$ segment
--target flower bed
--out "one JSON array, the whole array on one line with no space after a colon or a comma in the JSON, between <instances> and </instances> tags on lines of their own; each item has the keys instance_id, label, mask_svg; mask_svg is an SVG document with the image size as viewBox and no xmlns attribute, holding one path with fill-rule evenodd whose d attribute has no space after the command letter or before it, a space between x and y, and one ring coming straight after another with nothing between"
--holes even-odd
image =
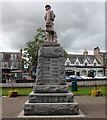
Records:
<instances>
[{"instance_id":1,"label":"flower bed","mask_svg":"<svg viewBox=\"0 0 107 120\"><path fill-rule=\"evenodd\" d=\"M102 96L103 95L101 89L98 88L96 84L95 83L95 88L91 91L91 95L94 96L98 97L96 96Z\"/></svg>"},{"instance_id":2,"label":"flower bed","mask_svg":"<svg viewBox=\"0 0 107 120\"><path fill-rule=\"evenodd\" d=\"M91 95L94 96L102 96L102 91L99 89L94 89L91 91Z\"/></svg>"},{"instance_id":3,"label":"flower bed","mask_svg":"<svg viewBox=\"0 0 107 120\"><path fill-rule=\"evenodd\" d=\"M9 91L8 92L8 96L11 97L17 97L18 95L18 90L11 90Z\"/></svg>"}]
</instances>

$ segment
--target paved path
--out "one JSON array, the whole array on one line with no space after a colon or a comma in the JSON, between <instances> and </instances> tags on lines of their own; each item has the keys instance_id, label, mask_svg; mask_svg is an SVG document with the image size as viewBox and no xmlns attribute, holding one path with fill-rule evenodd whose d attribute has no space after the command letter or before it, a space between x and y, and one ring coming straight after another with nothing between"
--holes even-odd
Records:
<instances>
[{"instance_id":1,"label":"paved path","mask_svg":"<svg viewBox=\"0 0 107 120\"><path fill-rule=\"evenodd\" d=\"M105 99L107 99L107 98L101 97L84 96L83 96L75 96L75 100L79 103L79 106L81 110L85 115L85 118L105 118ZM13 98L3 97L2 100L2 117L5 118L15 118L19 115L22 110L23 106L27 99L27 96L18 96L20 97Z\"/></svg>"}]
</instances>

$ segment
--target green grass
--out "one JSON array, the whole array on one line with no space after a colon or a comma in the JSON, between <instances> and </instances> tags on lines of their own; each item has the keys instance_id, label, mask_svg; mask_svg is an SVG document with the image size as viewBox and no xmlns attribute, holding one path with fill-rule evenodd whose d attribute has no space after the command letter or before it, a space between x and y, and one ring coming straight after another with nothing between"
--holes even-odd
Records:
<instances>
[{"instance_id":1,"label":"green grass","mask_svg":"<svg viewBox=\"0 0 107 120\"><path fill-rule=\"evenodd\" d=\"M91 90L94 89L94 86L88 87L82 87L78 86L78 91L76 91L74 92L73 90L74 95L91 95ZM33 88L16 88L14 89L18 90L18 94L21 95L28 95L32 92ZM9 95L8 94L8 91L13 89L11 88L2 88L2 91L0 91L0 95L5 96ZM107 86L98 86L98 88L102 90L103 96L107 97L107 91L106 93L107 87ZM72 91L72 89L70 86L69 90Z\"/></svg>"},{"instance_id":2,"label":"green grass","mask_svg":"<svg viewBox=\"0 0 107 120\"><path fill-rule=\"evenodd\" d=\"M23 95L21 96L26 95L27 95L31 93L33 89L34 88L16 88L14 89L18 90L18 95ZM13 89L11 88L2 88L2 91L0 94L1 95L2 92L2 95L3 96L7 96L8 95L8 91Z\"/></svg>"},{"instance_id":3,"label":"green grass","mask_svg":"<svg viewBox=\"0 0 107 120\"><path fill-rule=\"evenodd\" d=\"M93 88L94 90L94 86L90 86L92 87L78 87L78 91L73 91L74 95L91 95L91 92ZM101 89L103 96L107 97L107 91L106 93L107 87L107 86L98 86L99 89ZM72 88L70 86L70 91L72 91Z\"/></svg>"}]
</instances>

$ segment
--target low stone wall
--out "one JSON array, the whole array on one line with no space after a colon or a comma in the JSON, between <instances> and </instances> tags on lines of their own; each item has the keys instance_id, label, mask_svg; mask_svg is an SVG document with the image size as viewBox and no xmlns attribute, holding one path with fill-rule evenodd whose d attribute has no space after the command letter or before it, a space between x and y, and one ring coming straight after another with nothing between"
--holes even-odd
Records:
<instances>
[{"instance_id":1,"label":"low stone wall","mask_svg":"<svg viewBox=\"0 0 107 120\"><path fill-rule=\"evenodd\" d=\"M77 80L78 87L79 86L94 86L96 82L97 85L107 85L107 80L102 79L104 80L102 80L92 79L90 80L82 80L84 81L80 80ZM33 87L34 85L34 83L14 83L12 84L16 87ZM11 87L11 84L9 83L0 83L0 86L3 87ZM70 86L71 86L72 82L68 82L67 85Z\"/></svg>"}]
</instances>

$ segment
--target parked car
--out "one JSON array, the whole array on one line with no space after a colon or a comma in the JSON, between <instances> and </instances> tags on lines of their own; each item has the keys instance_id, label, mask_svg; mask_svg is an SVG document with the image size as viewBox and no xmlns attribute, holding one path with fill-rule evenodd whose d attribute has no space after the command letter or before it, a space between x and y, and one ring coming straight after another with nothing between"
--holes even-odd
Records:
<instances>
[{"instance_id":1,"label":"parked car","mask_svg":"<svg viewBox=\"0 0 107 120\"><path fill-rule=\"evenodd\" d=\"M71 76L66 76L67 81L68 80L71 80L76 79L74 80L78 79L81 79L81 77L76 75L69 75Z\"/></svg>"},{"instance_id":2,"label":"parked car","mask_svg":"<svg viewBox=\"0 0 107 120\"><path fill-rule=\"evenodd\" d=\"M81 77L76 75L70 75L69 77L72 79L81 79Z\"/></svg>"},{"instance_id":3,"label":"parked car","mask_svg":"<svg viewBox=\"0 0 107 120\"><path fill-rule=\"evenodd\" d=\"M27 75L28 76L23 76L22 79L25 80L34 80L32 77Z\"/></svg>"},{"instance_id":4,"label":"parked car","mask_svg":"<svg viewBox=\"0 0 107 120\"><path fill-rule=\"evenodd\" d=\"M68 76L66 76L66 80L70 80L70 77Z\"/></svg>"},{"instance_id":5,"label":"parked car","mask_svg":"<svg viewBox=\"0 0 107 120\"><path fill-rule=\"evenodd\" d=\"M96 74L94 78L97 79L107 79L107 77L106 77L102 74L97 74L97 76Z\"/></svg>"},{"instance_id":6,"label":"parked car","mask_svg":"<svg viewBox=\"0 0 107 120\"><path fill-rule=\"evenodd\" d=\"M72 79L76 79L76 76L74 75L70 75L69 78Z\"/></svg>"},{"instance_id":7,"label":"parked car","mask_svg":"<svg viewBox=\"0 0 107 120\"><path fill-rule=\"evenodd\" d=\"M84 76L83 75L79 77L83 78L81 79L92 79L92 77Z\"/></svg>"}]
</instances>

